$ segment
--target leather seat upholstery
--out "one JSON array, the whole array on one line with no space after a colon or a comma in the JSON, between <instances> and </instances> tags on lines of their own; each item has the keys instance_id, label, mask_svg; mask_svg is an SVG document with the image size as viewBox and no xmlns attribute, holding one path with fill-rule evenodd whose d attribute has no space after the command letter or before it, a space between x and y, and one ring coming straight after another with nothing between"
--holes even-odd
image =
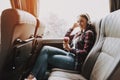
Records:
<instances>
[{"instance_id":1,"label":"leather seat upholstery","mask_svg":"<svg viewBox=\"0 0 120 80\"><path fill-rule=\"evenodd\" d=\"M116 11L110 14L104 18L103 19L101 24L100 39L103 40L103 44L100 51L100 55L98 57L91 73L90 78L92 80L105 80L109 78L110 76L110 74L112 74L116 67L116 66L120 66L118 63L120 62L120 53L119 55L120 49L120 32L119 34L120 28L120 10ZM119 77L118 79L120 79Z\"/></svg>"},{"instance_id":2,"label":"leather seat upholstery","mask_svg":"<svg viewBox=\"0 0 120 80\"><path fill-rule=\"evenodd\" d=\"M0 17L0 54L1 52L1 15Z\"/></svg>"},{"instance_id":3,"label":"leather seat upholstery","mask_svg":"<svg viewBox=\"0 0 120 80\"><path fill-rule=\"evenodd\" d=\"M2 49L0 56L0 69L2 69L3 64L6 59L6 57L10 54L14 40L18 38L24 40L28 39L31 35L33 35L35 30L36 24L37 22L35 17L29 13L21 10L15 9L6 9L8 10L4 10L2 13L1 18L1 51Z\"/></svg>"},{"instance_id":4,"label":"leather seat upholstery","mask_svg":"<svg viewBox=\"0 0 120 80\"><path fill-rule=\"evenodd\" d=\"M109 15L102 19L102 21L100 27L100 36L97 43L95 45L87 57L83 65L81 74L72 73L67 71L61 70L56 70L52 71L52 72L48 80L87 80L85 79L90 80L119 80L120 78L119 73L120 75L120 31L120 10L114 12L109 14Z\"/></svg>"}]
</instances>

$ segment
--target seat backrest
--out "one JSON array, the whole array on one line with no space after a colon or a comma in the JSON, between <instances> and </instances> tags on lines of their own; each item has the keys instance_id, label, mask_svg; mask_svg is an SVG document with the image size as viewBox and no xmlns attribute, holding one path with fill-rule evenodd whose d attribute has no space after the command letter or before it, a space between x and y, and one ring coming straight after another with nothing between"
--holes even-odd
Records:
<instances>
[{"instance_id":1,"label":"seat backrest","mask_svg":"<svg viewBox=\"0 0 120 80\"><path fill-rule=\"evenodd\" d=\"M1 52L1 15L0 17L0 54Z\"/></svg>"},{"instance_id":2,"label":"seat backrest","mask_svg":"<svg viewBox=\"0 0 120 80\"><path fill-rule=\"evenodd\" d=\"M97 59L91 72L91 74L89 74L90 76L84 74L85 77L90 78L90 80L107 80L114 71L117 65L118 66L120 65L118 64L120 61L120 32L119 34L120 28L120 10L116 11L112 13L111 13L107 16L104 18L103 19L101 24L100 37L98 42L94 48L92 49L97 51L93 53L97 53L95 54L100 53ZM95 55L89 54L93 56ZM87 61L89 62L88 59ZM88 66L87 68L89 68Z\"/></svg>"},{"instance_id":3,"label":"seat backrest","mask_svg":"<svg viewBox=\"0 0 120 80\"><path fill-rule=\"evenodd\" d=\"M0 17L0 46L1 44L1 15Z\"/></svg>"},{"instance_id":4,"label":"seat backrest","mask_svg":"<svg viewBox=\"0 0 120 80\"><path fill-rule=\"evenodd\" d=\"M98 19L91 21L91 23L95 28L96 34L96 38L94 46L96 45L99 39L100 35L100 27L101 19Z\"/></svg>"},{"instance_id":5,"label":"seat backrest","mask_svg":"<svg viewBox=\"0 0 120 80\"><path fill-rule=\"evenodd\" d=\"M96 38L96 40L94 45L92 49L88 55L85 61L84 62L83 66L82 67L82 74L87 78L89 78L92 68L94 66L97 56L98 58L99 53L97 53L98 54L94 56L92 55L97 54L95 53L100 49L98 48L102 48L99 46L97 47L98 44L97 44L100 37L100 31L101 27L100 24L101 26L101 21L103 20L100 19L98 20L92 21L92 25L94 25L96 30L96 35L97 33ZM100 45L103 43L99 41L99 45ZM94 58L93 59L93 57L94 57ZM89 67L89 68L88 69L88 67Z\"/></svg>"},{"instance_id":6,"label":"seat backrest","mask_svg":"<svg viewBox=\"0 0 120 80\"><path fill-rule=\"evenodd\" d=\"M21 10L15 9L6 9L8 10L4 10L1 17L1 41L2 51L0 55L0 60L1 58L0 62L1 66L0 64L0 69L2 69L3 64L6 59L6 58L9 54L11 51L13 44L14 40L18 38L24 40L28 39L30 36L34 34L36 23L36 18L32 15L27 12Z\"/></svg>"}]
</instances>

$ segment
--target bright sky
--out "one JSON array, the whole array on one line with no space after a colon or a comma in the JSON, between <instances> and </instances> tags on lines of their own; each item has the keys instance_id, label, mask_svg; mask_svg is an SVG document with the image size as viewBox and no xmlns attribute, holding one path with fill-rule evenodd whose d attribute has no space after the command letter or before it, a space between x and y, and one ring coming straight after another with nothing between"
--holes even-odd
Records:
<instances>
[{"instance_id":1,"label":"bright sky","mask_svg":"<svg viewBox=\"0 0 120 80\"><path fill-rule=\"evenodd\" d=\"M109 13L109 0L40 0L40 18L42 19L48 16L49 13L51 13L55 14L61 18L63 18L67 21L69 22L73 22L75 21L77 16L82 13L88 13L91 17L93 19L99 19L103 17Z\"/></svg>"},{"instance_id":2,"label":"bright sky","mask_svg":"<svg viewBox=\"0 0 120 80\"><path fill-rule=\"evenodd\" d=\"M78 15L80 15L82 13L88 13L91 17L91 19L99 19L105 16L109 13L109 0L40 0L40 14L39 12L40 20L47 23L44 24L48 24L48 22L46 20L51 17L48 17L52 14L54 14L53 17L54 15L57 16L58 19L63 20L68 24L64 25L64 29L66 30L67 28L73 25L73 24L76 20ZM0 16L3 10L11 7L10 2L10 0L0 0ZM53 20L49 20L50 21L54 22L54 24L58 24L54 21L54 18ZM50 26L52 25L47 25ZM68 27L66 27L67 25Z\"/></svg>"},{"instance_id":3,"label":"bright sky","mask_svg":"<svg viewBox=\"0 0 120 80\"><path fill-rule=\"evenodd\" d=\"M0 16L3 10L11 7L10 2L10 0L0 0Z\"/></svg>"}]
</instances>

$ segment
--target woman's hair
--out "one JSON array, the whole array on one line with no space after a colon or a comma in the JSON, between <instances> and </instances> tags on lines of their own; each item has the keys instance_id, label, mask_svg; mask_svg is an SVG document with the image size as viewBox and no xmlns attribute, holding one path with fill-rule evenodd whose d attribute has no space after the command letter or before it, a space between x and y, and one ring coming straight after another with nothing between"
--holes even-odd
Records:
<instances>
[{"instance_id":1,"label":"woman's hair","mask_svg":"<svg viewBox=\"0 0 120 80\"><path fill-rule=\"evenodd\" d=\"M80 14L79 17L80 19L80 17L84 17L87 21L88 25L89 23L89 28L95 30L95 27L91 22L89 14L85 13L84 14Z\"/></svg>"},{"instance_id":2,"label":"woman's hair","mask_svg":"<svg viewBox=\"0 0 120 80\"><path fill-rule=\"evenodd\" d=\"M79 17L84 17L88 22L88 24L91 24L90 18L89 14L85 13L84 14L80 14Z\"/></svg>"}]
</instances>

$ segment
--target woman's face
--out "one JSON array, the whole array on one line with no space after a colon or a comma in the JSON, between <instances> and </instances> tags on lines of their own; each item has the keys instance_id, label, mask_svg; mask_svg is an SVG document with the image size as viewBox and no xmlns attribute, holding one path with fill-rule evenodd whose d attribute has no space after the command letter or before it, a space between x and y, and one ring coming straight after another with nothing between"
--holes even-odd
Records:
<instances>
[{"instance_id":1,"label":"woman's face","mask_svg":"<svg viewBox=\"0 0 120 80\"><path fill-rule=\"evenodd\" d=\"M79 24L82 29L85 29L87 25L88 20L87 22L86 18L82 17L80 17L78 21Z\"/></svg>"}]
</instances>

